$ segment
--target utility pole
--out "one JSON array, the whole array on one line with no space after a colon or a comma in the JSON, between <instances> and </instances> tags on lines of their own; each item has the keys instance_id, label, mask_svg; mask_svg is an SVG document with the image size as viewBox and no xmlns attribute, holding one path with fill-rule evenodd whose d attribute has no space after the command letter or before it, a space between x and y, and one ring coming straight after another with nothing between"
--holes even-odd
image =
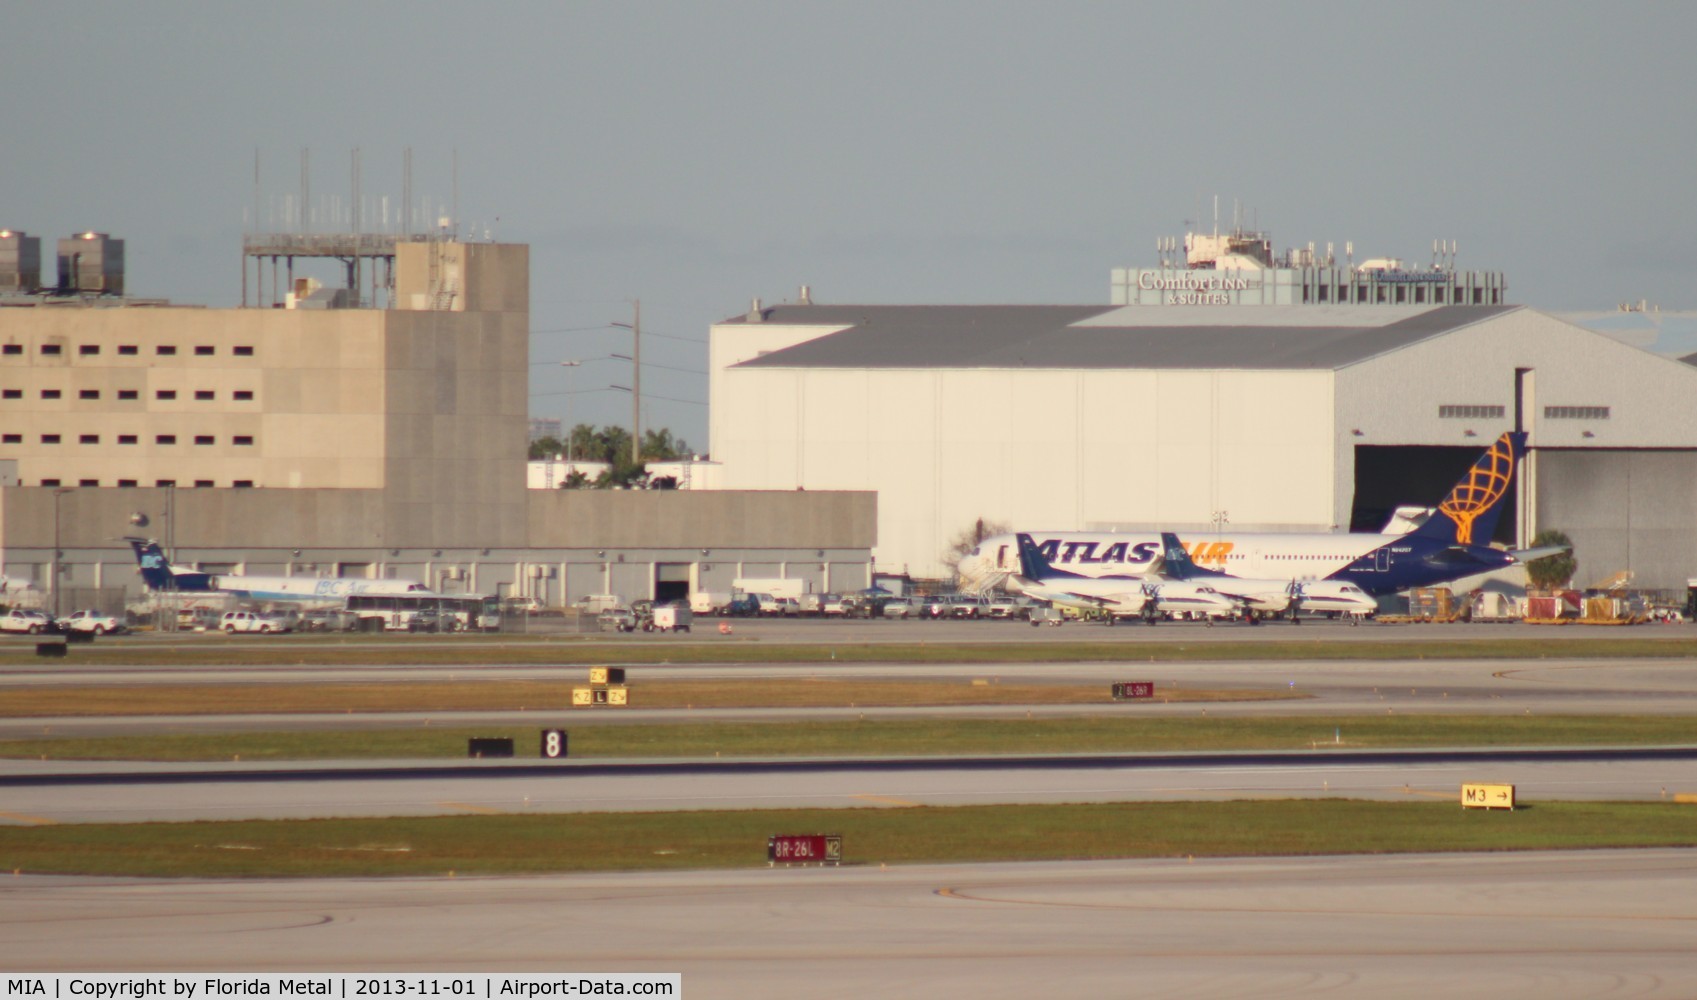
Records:
<instances>
[{"instance_id":1,"label":"utility pole","mask_svg":"<svg viewBox=\"0 0 1697 1000\"><path fill-rule=\"evenodd\" d=\"M640 324L640 300L636 298L633 302L634 312L633 323L612 322L611 326L630 329L633 333L633 350L632 354L633 374L632 394L633 398L632 440L631 457L633 465L641 465L641 430L640 419L641 379Z\"/></svg>"}]
</instances>

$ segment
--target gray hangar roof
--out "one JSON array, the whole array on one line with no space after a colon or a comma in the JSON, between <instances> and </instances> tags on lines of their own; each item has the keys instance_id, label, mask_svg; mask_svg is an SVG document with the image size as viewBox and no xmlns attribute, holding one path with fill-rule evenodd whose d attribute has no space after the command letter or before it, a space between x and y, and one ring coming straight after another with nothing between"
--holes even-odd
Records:
<instances>
[{"instance_id":1,"label":"gray hangar roof","mask_svg":"<svg viewBox=\"0 0 1697 1000\"><path fill-rule=\"evenodd\" d=\"M1033 368L1096 369L1107 368L1321 370L1339 368L1521 308L1517 306L1454 306L1406 308L1379 306L1225 306L1180 310L1148 307L1082 306L856 306L788 305L765 309L762 320L769 324L849 327L792 347L774 351L735 366L741 368ZM748 322L740 316L724 325Z\"/></svg>"}]
</instances>

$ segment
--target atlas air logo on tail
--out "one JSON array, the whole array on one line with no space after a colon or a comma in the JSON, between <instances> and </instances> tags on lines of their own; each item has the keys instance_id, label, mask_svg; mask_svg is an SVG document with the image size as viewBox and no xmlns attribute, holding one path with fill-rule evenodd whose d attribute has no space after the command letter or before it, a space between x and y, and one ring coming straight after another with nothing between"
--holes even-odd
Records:
<instances>
[{"instance_id":1,"label":"atlas air logo on tail","mask_svg":"<svg viewBox=\"0 0 1697 1000\"><path fill-rule=\"evenodd\" d=\"M1439 506L1434 515L1416 534L1437 534L1458 545L1488 544L1494 531L1505 499L1509 494L1518 460L1524 452L1526 436L1524 432L1507 432L1500 436L1455 486Z\"/></svg>"},{"instance_id":2,"label":"atlas air logo on tail","mask_svg":"<svg viewBox=\"0 0 1697 1000\"><path fill-rule=\"evenodd\" d=\"M1060 539L1049 539L1037 544L1037 549L1046 561L1055 565L1090 565L1103 564L1148 567L1161 553L1161 546L1154 542L1123 542L1103 543L1095 541L1064 541ZM1224 566L1236 546L1231 541L1198 541L1186 546L1191 559L1197 563Z\"/></svg>"}]
</instances>

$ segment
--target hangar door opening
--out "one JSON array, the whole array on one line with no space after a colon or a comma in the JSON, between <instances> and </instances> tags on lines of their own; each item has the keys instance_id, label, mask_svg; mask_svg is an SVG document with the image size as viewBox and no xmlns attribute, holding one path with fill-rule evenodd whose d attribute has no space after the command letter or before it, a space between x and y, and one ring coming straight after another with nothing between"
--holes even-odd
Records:
<instances>
[{"instance_id":1,"label":"hangar door opening","mask_svg":"<svg viewBox=\"0 0 1697 1000\"><path fill-rule=\"evenodd\" d=\"M1488 440L1476 447L1356 445L1354 493L1349 530L1353 532L1380 532L1398 506L1436 507L1471 468L1490 444ZM1513 546L1517 536L1518 516L1512 496L1506 500L1492 539L1474 538L1475 543L1494 541Z\"/></svg>"},{"instance_id":2,"label":"hangar door opening","mask_svg":"<svg viewBox=\"0 0 1697 1000\"><path fill-rule=\"evenodd\" d=\"M654 599L657 604L678 600L688 601L690 595L691 563L657 563L656 568Z\"/></svg>"}]
</instances>

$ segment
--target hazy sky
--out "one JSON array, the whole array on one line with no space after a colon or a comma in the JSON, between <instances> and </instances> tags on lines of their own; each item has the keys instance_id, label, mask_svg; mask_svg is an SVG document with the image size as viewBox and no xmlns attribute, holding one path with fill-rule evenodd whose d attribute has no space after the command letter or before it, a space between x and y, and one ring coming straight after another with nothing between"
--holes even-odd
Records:
<instances>
[{"instance_id":1,"label":"hazy sky","mask_svg":"<svg viewBox=\"0 0 1697 1000\"><path fill-rule=\"evenodd\" d=\"M1164 4L935 2L751 3L52 3L0 0L7 45L0 67L6 149L0 164L0 222L45 241L92 227L126 239L130 293L226 307L240 302L240 236L254 210L254 151L262 161L260 223L299 190L301 148L310 148L313 202L348 201L350 150L361 149L366 200L401 202L403 149L413 149L414 193L447 207L457 149L460 218L468 229L532 246L533 362L628 354L629 299L643 300L646 418L706 447L705 337L709 323L812 286L815 301L841 303L1107 303L1111 266L1152 266L1154 241L1239 202L1278 247L1353 240L1357 254L1427 262L1434 238L1456 240L1459 266L1506 271L1512 300L1551 310L1606 308L1627 300L1696 308L1697 230L1697 4ZM629 423L630 396L594 388L629 381L629 363L599 360L575 369L533 366L533 415L561 417L569 388L573 421Z\"/></svg>"}]
</instances>

